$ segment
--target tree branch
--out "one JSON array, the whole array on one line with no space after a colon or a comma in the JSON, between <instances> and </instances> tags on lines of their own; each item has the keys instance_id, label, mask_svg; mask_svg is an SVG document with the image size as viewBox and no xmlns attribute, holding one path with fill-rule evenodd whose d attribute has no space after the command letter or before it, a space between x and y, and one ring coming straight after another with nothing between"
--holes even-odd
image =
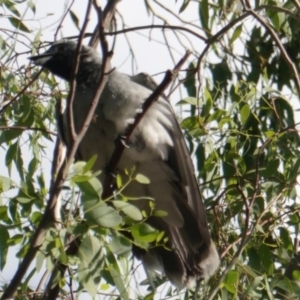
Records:
<instances>
[{"instance_id":1,"label":"tree branch","mask_svg":"<svg viewBox=\"0 0 300 300\"><path fill-rule=\"evenodd\" d=\"M117 173L116 172L117 166L120 159L126 146L129 142L129 140L134 130L153 103L157 100L159 96L163 94L164 90L168 87L190 55L191 54L188 50L181 60L180 60L173 70L173 71L169 70L167 71L163 80L161 83L145 101L142 106L141 112L137 114L133 123L128 125L123 136L118 137L114 151L108 164L108 174L106 175L103 187L103 195L102 195L104 199L109 197L112 195L113 189L112 189L114 178L113 174Z\"/></svg>"},{"instance_id":2,"label":"tree branch","mask_svg":"<svg viewBox=\"0 0 300 300\"><path fill-rule=\"evenodd\" d=\"M181 26L165 25L146 25L144 26L140 26L122 29L122 30L110 32L106 32L105 34L111 36L125 33L130 32L141 30L159 28L164 29L177 30L184 31L189 33L202 40L206 42L208 41L208 39L201 35L197 33L192 30Z\"/></svg>"},{"instance_id":3,"label":"tree branch","mask_svg":"<svg viewBox=\"0 0 300 300\"><path fill-rule=\"evenodd\" d=\"M103 12L102 22L101 26L105 29L107 29L114 15L117 4L122 0L109 0L107 3ZM99 40L99 24L97 24L91 36L91 38L89 44L90 47L96 48L97 45ZM98 19L99 17L100 9L97 4L96 1L92 1L95 3L93 3L95 7L98 14Z\"/></svg>"}]
</instances>

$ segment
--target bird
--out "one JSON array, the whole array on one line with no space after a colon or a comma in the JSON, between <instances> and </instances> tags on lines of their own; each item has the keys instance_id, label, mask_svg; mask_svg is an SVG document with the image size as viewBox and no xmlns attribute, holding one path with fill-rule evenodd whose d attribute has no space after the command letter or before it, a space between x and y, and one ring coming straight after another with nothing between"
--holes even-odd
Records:
<instances>
[{"instance_id":1,"label":"bird","mask_svg":"<svg viewBox=\"0 0 300 300\"><path fill-rule=\"evenodd\" d=\"M219 266L220 261L218 252L211 237L206 216L206 211L195 174L192 160L181 129L169 100L163 94L152 105L135 128L117 166L119 176L125 176L127 170L133 170L138 174L142 174L148 178L150 184L141 184L135 181L130 183L122 193L129 198L141 199L132 203L142 210L147 210L149 205L148 198L154 199L155 209L166 212L161 216L151 215L146 221L150 226L164 233L167 238L167 246L154 246L146 250L140 249L133 245L133 254L142 261L147 270L163 272L178 289L191 286L198 280L209 278L215 273ZM76 159L86 161L96 154L98 158L93 169L98 170L105 170L115 147L116 138L124 133L128 125L132 124L143 103L152 93L155 88L152 78L144 73L134 76L127 75L112 69L109 73L107 82L101 95L95 112L95 116L77 150ZM82 127L85 117L89 110L101 73L102 59L100 53L93 48L82 45L79 54L79 66L76 76L76 88L73 103L74 126L77 131ZM71 81L73 64L76 53L77 43L69 40L62 40L53 44L43 54L29 57L30 61L35 65L47 69L55 75L66 81ZM63 118L61 129L64 142L68 148L70 138L65 119ZM102 183L105 178L105 171L99 175L99 179Z\"/></svg>"}]
</instances>

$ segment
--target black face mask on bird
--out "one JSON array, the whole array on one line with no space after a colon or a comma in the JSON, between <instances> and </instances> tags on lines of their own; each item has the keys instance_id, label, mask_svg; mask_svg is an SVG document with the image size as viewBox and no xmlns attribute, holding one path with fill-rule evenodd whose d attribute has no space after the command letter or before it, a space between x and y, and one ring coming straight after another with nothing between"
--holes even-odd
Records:
<instances>
[{"instance_id":1,"label":"black face mask on bird","mask_svg":"<svg viewBox=\"0 0 300 300\"><path fill-rule=\"evenodd\" d=\"M162 270L178 288L191 285L196 279L205 278L213 275L219 265L219 257L214 244L211 239L207 222L205 209L194 172L193 165L182 133L171 106L165 97L160 97L145 114L131 136L129 146L123 153L118 165L119 174L123 177L125 169L130 170L134 168L135 172L145 175L151 183L144 185L134 181L123 192L127 197L141 200L131 202L143 211L149 209L148 197L154 198L155 209L164 211L166 215L162 217L151 216L146 222L153 227L164 232L168 239L166 247L152 247L147 251L135 248L133 250L134 254L143 261L147 269ZM119 134L123 134L127 126L133 122L144 101L150 96L155 85L144 73L133 77L113 70L104 89L95 112L97 116L95 122L91 122L90 126L78 149L77 159L88 161L93 155L98 154L95 170L105 169L115 147L115 140ZM78 72L76 76L77 84L74 100L73 111L76 131L80 129L87 113L99 80L101 69L101 58L98 52L89 47L82 46ZM41 66L65 80L69 80L76 50L76 43L63 41L52 45L44 54L29 58L36 65ZM61 128L67 148L69 143L67 126L63 124ZM103 182L105 176L104 171L98 178Z\"/></svg>"}]
</instances>

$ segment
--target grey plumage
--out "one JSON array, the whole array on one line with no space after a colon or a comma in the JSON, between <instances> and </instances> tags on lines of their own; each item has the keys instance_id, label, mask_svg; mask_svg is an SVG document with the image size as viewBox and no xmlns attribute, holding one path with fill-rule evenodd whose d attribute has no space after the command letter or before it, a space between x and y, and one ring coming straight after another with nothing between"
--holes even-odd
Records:
<instances>
[{"instance_id":1,"label":"grey plumage","mask_svg":"<svg viewBox=\"0 0 300 300\"><path fill-rule=\"evenodd\" d=\"M162 247L155 247L147 252L134 249L135 255L143 261L147 268L152 268L156 269L160 266L172 282L179 287L188 286L194 279L209 277L215 272L219 265L219 257L214 244L211 239L207 223L205 210L196 179L194 173L193 165L181 131L171 106L165 97L160 97L152 106L135 129L130 140L129 148L125 150L118 165L121 176L124 169L130 169L134 166L137 173L143 174L150 179L150 185L142 185L133 181L122 194L142 200L132 202L141 209L148 210L148 201L142 199L149 197L154 198L156 209L167 211L167 217L150 217L148 223L154 227L165 232L168 237L170 251ZM146 75L131 77L115 70L111 72L95 113L98 117L91 124L83 140L78 149L77 159L87 160L95 154L99 155L94 169L104 169L110 158L115 146L114 142L118 135L124 131L128 124L132 123L143 102L151 94L151 90L155 87ZM80 129L87 113L100 75L101 67L101 59L99 55L94 49L83 46L80 53L80 63L77 78L77 84L73 108L76 131ZM30 58L34 64L47 68L54 74L68 81L70 78L76 46L74 42L61 42L53 45L44 54ZM66 145L69 144L67 126L63 126L63 133ZM101 174L99 179L103 181L105 174Z\"/></svg>"}]
</instances>

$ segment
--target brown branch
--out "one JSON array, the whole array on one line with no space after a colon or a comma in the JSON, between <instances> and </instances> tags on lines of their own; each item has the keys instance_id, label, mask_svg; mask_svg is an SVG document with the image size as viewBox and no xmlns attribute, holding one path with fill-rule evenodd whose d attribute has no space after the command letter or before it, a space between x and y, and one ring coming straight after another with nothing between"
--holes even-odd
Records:
<instances>
[{"instance_id":1,"label":"brown branch","mask_svg":"<svg viewBox=\"0 0 300 300\"><path fill-rule=\"evenodd\" d=\"M98 18L101 18L101 26L105 29L107 29L114 15L117 4L122 0L109 0L107 3L105 8L103 12L103 19L99 14L101 13L100 9L97 5L97 3L96 1L93 3L95 7L98 14ZM94 48L97 46L99 39L99 23L98 23L95 28L91 36L90 43L89 41L89 46Z\"/></svg>"},{"instance_id":2,"label":"brown branch","mask_svg":"<svg viewBox=\"0 0 300 300\"><path fill-rule=\"evenodd\" d=\"M163 80L161 83L145 101L142 106L141 112L137 114L133 123L128 125L123 135L118 137L114 151L111 157L107 167L108 173L105 178L103 186L103 194L102 196L104 199L109 197L112 195L113 191L114 174L116 173L118 163L122 155L125 148L129 143L129 140L134 130L148 110L169 85L173 80L180 70L182 66L187 60L191 53L187 51L183 58L180 60L173 70L173 71L169 70L167 71Z\"/></svg>"},{"instance_id":3,"label":"brown branch","mask_svg":"<svg viewBox=\"0 0 300 300\"><path fill-rule=\"evenodd\" d=\"M110 36L115 35L121 34L134 31L149 29L160 28L166 30L164 29L176 30L185 31L189 33L206 42L210 41L209 40L203 36L197 33L192 30L181 26L165 25L147 25L143 26L140 26L122 29L122 30L111 32L106 32L105 34Z\"/></svg>"},{"instance_id":4,"label":"brown branch","mask_svg":"<svg viewBox=\"0 0 300 300\"><path fill-rule=\"evenodd\" d=\"M62 142L60 137L58 136L56 140L55 147L54 147L52 164L51 171L51 179L50 186L52 186L56 177L56 175L62 167L65 161L66 157L66 148L64 144ZM52 217L55 223L54 222L54 226L58 231L61 227L61 195L57 200L56 204L53 209L51 213L52 213ZM61 99L57 99L55 107L56 114L57 118L61 118L62 108L62 104Z\"/></svg>"},{"instance_id":5,"label":"brown branch","mask_svg":"<svg viewBox=\"0 0 300 300\"><path fill-rule=\"evenodd\" d=\"M64 13L62 18L58 25L54 35L54 41L58 40L57 39L57 37L58 33L62 26L62 24L64 21L66 17L69 12L75 1L76 0L72 0L71 4L69 6L66 10L65 13Z\"/></svg>"},{"instance_id":6,"label":"brown branch","mask_svg":"<svg viewBox=\"0 0 300 300\"><path fill-rule=\"evenodd\" d=\"M76 76L78 71L80 58L80 52L82 44L82 41L84 37L88 22L89 22L89 18L91 11L92 6L92 2L91 0L88 2L88 6L85 19L78 40L77 47L75 53L71 75L70 84L70 90L68 95L66 111L67 121L68 131L71 137L71 142L73 143L77 137L76 135L76 131L74 127L73 105L77 83L76 82Z\"/></svg>"},{"instance_id":7,"label":"brown branch","mask_svg":"<svg viewBox=\"0 0 300 300\"><path fill-rule=\"evenodd\" d=\"M95 49L96 49L99 41L99 31L98 24L100 24L102 23L103 15L102 8L99 6L98 5L97 0L93 0L93 6L95 10L97 15L98 21L93 33L91 34L91 38L88 44L91 47Z\"/></svg>"},{"instance_id":8,"label":"brown branch","mask_svg":"<svg viewBox=\"0 0 300 300\"><path fill-rule=\"evenodd\" d=\"M296 0L292 0L292 1L297 8L299 12L300 10L300 5L298 1Z\"/></svg>"},{"instance_id":9,"label":"brown branch","mask_svg":"<svg viewBox=\"0 0 300 300\"><path fill-rule=\"evenodd\" d=\"M47 269L42 276L41 280L40 280L36 289L37 294L38 293L42 293L42 292L41 290L44 283L49 273L49 272Z\"/></svg>"}]
</instances>

